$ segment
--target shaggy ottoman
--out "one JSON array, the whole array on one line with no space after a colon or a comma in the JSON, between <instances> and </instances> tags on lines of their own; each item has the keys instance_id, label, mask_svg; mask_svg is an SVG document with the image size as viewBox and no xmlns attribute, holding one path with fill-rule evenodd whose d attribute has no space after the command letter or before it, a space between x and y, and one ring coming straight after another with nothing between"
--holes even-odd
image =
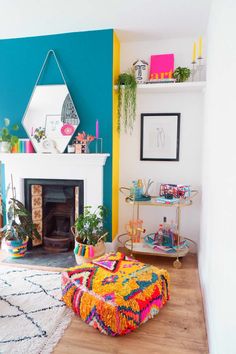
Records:
<instances>
[{"instance_id":1,"label":"shaggy ottoman","mask_svg":"<svg viewBox=\"0 0 236 354\"><path fill-rule=\"evenodd\" d=\"M158 313L160 308L166 303L169 298L168 288L169 278L167 271L159 269L153 266L145 264L130 258L119 252L115 254L109 254L96 259L90 263L86 263L68 270L62 273L62 292L64 302L78 315L87 323L105 334L113 336L126 334L134 330L143 323Z\"/></svg>"}]
</instances>

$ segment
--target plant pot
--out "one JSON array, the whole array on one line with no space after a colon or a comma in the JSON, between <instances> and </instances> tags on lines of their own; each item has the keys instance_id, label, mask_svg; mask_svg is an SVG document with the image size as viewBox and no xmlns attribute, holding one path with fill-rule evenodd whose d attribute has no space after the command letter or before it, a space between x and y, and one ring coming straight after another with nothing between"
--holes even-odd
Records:
<instances>
[{"instance_id":1,"label":"plant pot","mask_svg":"<svg viewBox=\"0 0 236 354\"><path fill-rule=\"evenodd\" d=\"M0 153L10 153L11 151L11 144L8 142L3 141L1 142L0 143Z\"/></svg>"},{"instance_id":2,"label":"plant pot","mask_svg":"<svg viewBox=\"0 0 236 354\"><path fill-rule=\"evenodd\" d=\"M89 262L92 260L105 254L105 244L103 240L100 240L95 246L82 244L83 243L79 242L79 237L78 235L75 239L75 247L74 251L76 260L76 263L79 265L83 263ZM93 250L90 249L93 248Z\"/></svg>"},{"instance_id":3,"label":"plant pot","mask_svg":"<svg viewBox=\"0 0 236 354\"><path fill-rule=\"evenodd\" d=\"M8 254L8 257L13 258L19 258L24 257L27 250L28 236L27 239L23 241L21 240L5 240L5 247Z\"/></svg>"},{"instance_id":4,"label":"plant pot","mask_svg":"<svg viewBox=\"0 0 236 354\"><path fill-rule=\"evenodd\" d=\"M88 153L90 152L89 149L89 143L83 143L79 142L81 143L76 143L75 146L75 153L78 154Z\"/></svg>"}]
</instances>

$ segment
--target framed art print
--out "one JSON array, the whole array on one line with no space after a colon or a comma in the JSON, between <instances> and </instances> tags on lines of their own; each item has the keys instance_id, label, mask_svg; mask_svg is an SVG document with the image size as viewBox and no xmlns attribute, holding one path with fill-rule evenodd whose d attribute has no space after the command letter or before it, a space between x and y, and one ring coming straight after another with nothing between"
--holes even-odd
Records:
<instances>
[{"instance_id":1,"label":"framed art print","mask_svg":"<svg viewBox=\"0 0 236 354\"><path fill-rule=\"evenodd\" d=\"M179 161L180 128L180 113L142 113L141 116L141 139L140 160L149 161L153 160L158 161Z\"/></svg>"}]
</instances>

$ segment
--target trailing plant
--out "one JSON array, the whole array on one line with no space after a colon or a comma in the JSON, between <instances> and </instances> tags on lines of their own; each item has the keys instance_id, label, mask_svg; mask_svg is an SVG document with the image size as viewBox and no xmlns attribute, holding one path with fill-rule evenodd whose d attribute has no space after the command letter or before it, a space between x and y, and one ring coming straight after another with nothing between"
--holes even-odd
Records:
<instances>
[{"instance_id":1,"label":"trailing plant","mask_svg":"<svg viewBox=\"0 0 236 354\"><path fill-rule=\"evenodd\" d=\"M92 207L90 206L84 206L84 213L79 215L79 216L75 222L75 228L78 234L79 242L89 245L96 245L99 239L104 239L107 233L103 226L105 218L107 217L108 212L106 207L101 205L93 212L91 211Z\"/></svg>"},{"instance_id":2,"label":"trailing plant","mask_svg":"<svg viewBox=\"0 0 236 354\"><path fill-rule=\"evenodd\" d=\"M12 182L12 193L13 197L10 199L8 208L7 213L7 223L4 227L0 229L1 234L0 235L4 238L8 240L20 240L25 241L27 238L32 239L36 238L40 239L40 235L37 229L32 220L32 217L30 213L24 206L20 201L15 198L15 194Z\"/></svg>"},{"instance_id":3,"label":"trailing plant","mask_svg":"<svg viewBox=\"0 0 236 354\"><path fill-rule=\"evenodd\" d=\"M190 77L191 71L189 68L185 67L177 67L174 72L173 75L173 76L176 80L176 82L183 82L185 81Z\"/></svg>"},{"instance_id":4,"label":"trailing plant","mask_svg":"<svg viewBox=\"0 0 236 354\"><path fill-rule=\"evenodd\" d=\"M132 133L133 127L136 117L136 92L137 84L133 72L128 73L123 73L119 75L117 84L118 86L118 130L120 131L123 127L125 132L130 131L128 132Z\"/></svg>"},{"instance_id":5,"label":"trailing plant","mask_svg":"<svg viewBox=\"0 0 236 354\"><path fill-rule=\"evenodd\" d=\"M1 129L0 127L0 142L8 142L12 148L18 141L18 137L16 135L12 134L11 135L11 131L15 131L14 132L19 130L19 126L16 124L10 126L10 119L6 118L4 120L4 125Z\"/></svg>"}]
</instances>

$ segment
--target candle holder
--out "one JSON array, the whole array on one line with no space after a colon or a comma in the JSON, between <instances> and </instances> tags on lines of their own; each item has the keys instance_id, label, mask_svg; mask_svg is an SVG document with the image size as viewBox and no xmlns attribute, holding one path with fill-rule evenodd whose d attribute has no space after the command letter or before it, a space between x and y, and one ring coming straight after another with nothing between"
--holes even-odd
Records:
<instances>
[{"instance_id":1,"label":"candle holder","mask_svg":"<svg viewBox=\"0 0 236 354\"><path fill-rule=\"evenodd\" d=\"M205 66L203 60L203 58L202 57L198 57L197 60L198 60L197 71L197 75L198 81L203 81L204 79L204 73L205 69L204 71Z\"/></svg>"},{"instance_id":2,"label":"candle holder","mask_svg":"<svg viewBox=\"0 0 236 354\"><path fill-rule=\"evenodd\" d=\"M197 70L196 65L196 61L194 61L190 64L192 64L191 75L191 81L196 81L196 76Z\"/></svg>"},{"instance_id":3,"label":"candle holder","mask_svg":"<svg viewBox=\"0 0 236 354\"><path fill-rule=\"evenodd\" d=\"M103 139L101 138L96 138L95 141L95 145L96 143L95 149L96 153L102 153L103 151Z\"/></svg>"}]
</instances>

